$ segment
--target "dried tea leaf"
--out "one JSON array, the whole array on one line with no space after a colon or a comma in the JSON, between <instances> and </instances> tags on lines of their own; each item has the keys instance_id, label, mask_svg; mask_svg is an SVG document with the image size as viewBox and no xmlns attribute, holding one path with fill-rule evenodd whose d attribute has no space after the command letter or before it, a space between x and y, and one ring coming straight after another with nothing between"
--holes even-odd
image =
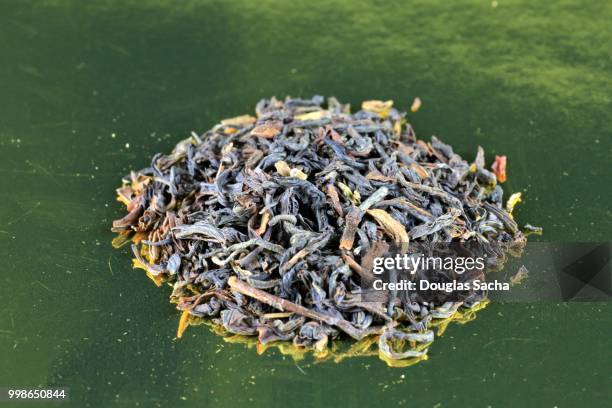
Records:
<instances>
[{"instance_id":1,"label":"dried tea leaf","mask_svg":"<svg viewBox=\"0 0 612 408\"><path fill-rule=\"evenodd\" d=\"M500 156L495 155L495 160L491 167L497 179L500 183L504 183L506 180L506 171L507 159L506 155Z\"/></svg>"},{"instance_id":2,"label":"dried tea leaf","mask_svg":"<svg viewBox=\"0 0 612 408\"><path fill-rule=\"evenodd\" d=\"M353 207L348 213L345 220L345 226L340 242L339 248L343 250L351 250L353 247L354 241L358 226L364 214L362 210L357 207Z\"/></svg>"},{"instance_id":3,"label":"dried tea leaf","mask_svg":"<svg viewBox=\"0 0 612 408\"><path fill-rule=\"evenodd\" d=\"M304 172L297 168L292 168L289 175L290 177L294 177L298 178L302 180L307 180L308 177Z\"/></svg>"},{"instance_id":4,"label":"dried tea leaf","mask_svg":"<svg viewBox=\"0 0 612 408\"><path fill-rule=\"evenodd\" d=\"M385 211L380 209L371 209L366 212L375 219L383 229L397 244L408 243L409 241L409 237L407 232L404 226Z\"/></svg>"},{"instance_id":5,"label":"dried tea leaf","mask_svg":"<svg viewBox=\"0 0 612 408\"><path fill-rule=\"evenodd\" d=\"M280 122L275 123L269 124L271 123L259 125L251 130L251 135L265 138L272 139L280 133L282 128L282 124Z\"/></svg>"},{"instance_id":6,"label":"dried tea leaf","mask_svg":"<svg viewBox=\"0 0 612 408\"><path fill-rule=\"evenodd\" d=\"M286 177L290 176L291 169L285 161L279 161L274 164L274 165L276 169L281 176Z\"/></svg>"},{"instance_id":7,"label":"dried tea leaf","mask_svg":"<svg viewBox=\"0 0 612 408\"><path fill-rule=\"evenodd\" d=\"M534 226L530 224L525 224L523 228L526 237L527 236L532 234L541 235L542 235L543 231L543 229L542 227Z\"/></svg>"},{"instance_id":8,"label":"dried tea leaf","mask_svg":"<svg viewBox=\"0 0 612 408\"><path fill-rule=\"evenodd\" d=\"M375 113L384 118L388 117L390 110L393 106L393 101L391 100L384 101L378 100L370 100L362 102L362 110Z\"/></svg>"},{"instance_id":9,"label":"dried tea leaf","mask_svg":"<svg viewBox=\"0 0 612 408\"><path fill-rule=\"evenodd\" d=\"M255 232L258 236L259 236L263 235L266 230L269 221L271 217L271 213L269 211L265 211L262 216L260 225Z\"/></svg>"},{"instance_id":10,"label":"dried tea leaf","mask_svg":"<svg viewBox=\"0 0 612 408\"><path fill-rule=\"evenodd\" d=\"M522 195L521 191L516 193L512 194L507 201L506 206L506 210L511 217L515 207L518 203L522 202Z\"/></svg>"},{"instance_id":11,"label":"dried tea leaf","mask_svg":"<svg viewBox=\"0 0 612 408\"><path fill-rule=\"evenodd\" d=\"M401 134L403 120L398 120L394 122L393 127L393 133L396 138L400 138L399 137Z\"/></svg>"},{"instance_id":12,"label":"dried tea leaf","mask_svg":"<svg viewBox=\"0 0 612 408\"><path fill-rule=\"evenodd\" d=\"M235 117L226 119L225 119L220 122L223 125L228 126L245 127L253 124L256 122L256 118L250 115L243 115Z\"/></svg>"},{"instance_id":13,"label":"dried tea leaf","mask_svg":"<svg viewBox=\"0 0 612 408\"><path fill-rule=\"evenodd\" d=\"M373 180L385 182L395 182L395 178L383 175L383 174L377 171L375 172L369 172L365 177L369 180Z\"/></svg>"},{"instance_id":14,"label":"dried tea leaf","mask_svg":"<svg viewBox=\"0 0 612 408\"><path fill-rule=\"evenodd\" d=\"M123 187L116 189L117 195L117 200L127 206L129 206L132 200L132 195L133 191L131 187L129 186L121 186Z\"/></svg>"},{"instance_id":15,"label":"dried tea leaf","mask_svg":"<svg viewBox=\"0 0 612 408\"><path fill-rule=\"evenodd\" d=\"M311 112L302 114L295 116L295 119L302 121L313 121L331 117L331 115L329 111L325 110L319 110Z\"/></svg>"},{"instance_id":16,"label":"dried tea leaf","mask_svg":"<svg viewBox=\"0 0 612 408\"><path fill-rule=\"evenodd\" d=\"M355 205L359 205L361 201L360 193L356 190L354 192L345 184L341 182L337 182L337 184L344 196Z\"/></svg>"},{"instance_id":17,"label":"dried tea leaf","mask_svg":"<svg viewBox=\"0 0 612 408\"><path fill-rule=\"evenodd\" d=\"M510 282L512 286L521 284L523 280L527 278L528 276L528 272L527 268L523 265L522 265L517 272L517 273L510 277Z\"/></svg>"},{"instance_id":18,"label":"dried tea leaf","mask_svg":"<svg viewBox=\"0 0 612 408\"><path fill-rule=\"evenodd\" d=\"M294 177L303 180L307 180L308 176L301 170L297 168L292 168L284 161L277 161L274 166L281 176L286 177Z\"/></svg>"},{"instance_id":19,"label":"dried tea leaf","mask_svg":"<svg viewBox=\"0 0 612 408\"><path fill-rule=\"evenodd\" d=\"M292 312L280 312L276 313L267 313L261 316L263 317L263 318L272 320L275 319L280 319L290 317L294 315L294 313Z\"/></svg>"},{"instance_id":20,"label":"dried tea leaf","mask_svg":"<svg viewBox=\"0 0 612 408\"><path fill-rule=\"evenodd\" d=\"M417 163L411 163L409 167L417 173L421 179L425 179L429 178L429 174L426 169Z\"/></svg>"},{"instance_id":21,"label":"dried tea leaf","mask_svg":"<svg viewBox=\"0 0 612 408\"><path fill-rule=\"evenodd\" d=\"M118 235L113 239L111 243L114 248L120 248L125 245L129 243L131 239L131 235L133 235L129 232L123 232Z\"/></svg>"},{"instance_id":22,"label":"dried tea leaf","mask_svg":"<svg viewBox=\"0 0 612 408\"><path fill-rule=\"evenodd\" d=\"M476 168L472 171L475 172L477 168L484 168L485 166L485 156L484 149L480 146L478 146L477 151L476 157L473 164L474 168Z\"/></svg>"},{"instance_id":23,"label":"dried tea leaf","mask_svg":"<svg viewBox=\"0 0 612 408\"><path fill-rule=\"evenodd\" d=\"M185 310L184 310L181 315L177 331L177 338L181 338L189 325L189 319L190 315L189 311Z\"/></svg>"},{"instance_id":24,"label":"dried tea leaf","mask_svg":"<svg viewBox=\"0 0 612 408\"><path fill-rule=\"evenodd\" d=\"M343 211L342 207L340 203L338 192L336 188L333 184L329 183L327 186L326 192L328 197L330 198L331 204L334 209L339 216L343 218Z\"/></svg>"}]
</instances>

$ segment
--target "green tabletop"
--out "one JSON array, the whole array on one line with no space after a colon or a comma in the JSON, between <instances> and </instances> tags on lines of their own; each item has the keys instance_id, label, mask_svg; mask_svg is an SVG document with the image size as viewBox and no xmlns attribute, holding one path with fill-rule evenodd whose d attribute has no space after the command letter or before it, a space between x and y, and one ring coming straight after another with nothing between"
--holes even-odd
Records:
<instances>
[{"instance_id":1,"label":"green tabletop","mask_svg":"<svg viewBox=\"0 0 612 408\"><path fill-rule=\"evenodd\" d=\"M429 360L410 368L392 369L376 358L357 358L339 363L296 362L273 351L260 355L240 344L229 344L203 327L190 327L180 342L174 338L179 314L168 301L169 288L157 288L138 270L132 270L128 251L112 249L110 223L124 212L113 193L124 173L147 166L154 153L167 151L192 131L203 132L223 118L250 112L262 97L333 95L356 106L364 99L391 99L405 111L417 95L424 102L420 112L407 116L421 139L435 134L471 161L479 144L485 148L489 163L496 153L508 155L508 192L523 192L524 202L516 209L518 222L544 226L544 236L534 238L546 242L610 241L611 236L612 168L612 4L608 1L325 1L19 1L0 1L0 345L0 387L67 386L72 398L61 406L88 407L126 406L313 407L339 406L482 407L555 407L610 406L612 399L611 305L607 303L535 303L491 304L471 324L451 326L431 347Z\"/></svg>"}]
</instances>

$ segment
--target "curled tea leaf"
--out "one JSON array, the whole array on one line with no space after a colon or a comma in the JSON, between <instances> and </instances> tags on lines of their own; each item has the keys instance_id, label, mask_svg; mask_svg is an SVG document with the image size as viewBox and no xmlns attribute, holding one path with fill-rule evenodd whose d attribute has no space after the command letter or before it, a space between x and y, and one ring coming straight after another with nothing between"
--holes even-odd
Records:
<instances>
[{"instance_id":1,"label":"curled tea leaf","mask_svg":"<svg viewBox=\"0 0 612 408\"><path fill-rule=\"evenodd\" d=\"M513 211L516 205L522 201L522 195L521 191L516 193L512 194L509 198L506 204L506 210L511 217L513 212Z\"/></svg>"}]
</instances>

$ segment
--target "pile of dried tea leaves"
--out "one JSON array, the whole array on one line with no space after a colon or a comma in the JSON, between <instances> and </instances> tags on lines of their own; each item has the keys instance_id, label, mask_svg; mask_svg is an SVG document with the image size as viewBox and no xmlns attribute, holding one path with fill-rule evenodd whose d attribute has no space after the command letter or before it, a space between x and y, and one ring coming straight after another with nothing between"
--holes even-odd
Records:
<instances>
[{"instance_id":1,"label":"pile of dried tea leaves","mask_svg":"<svg viewBox=\"0 0 612 408\"><path fill-rule=\"evenodd\" d=\"M378 345L376 352L387 361L424 359L434 336L432 330L437 320L446 322L481 304L486 295L479 294L468 301L437 303L397 297L389 304L361 301L358 295L363 274L361 256L377 241L393 243L436 242L524 243L525 239L510 213L521 195L513 195L506 210L502 203L503 191L497 180L505 180L506 157L497 157L491 172L485 166L484 150L479 147L474 161L470 164L453 151L452 147L433 137L430 143L417 139L404 114L393 108L393 101L366 101L356 114L335 99L316 96L311 99L264 99L255 106L256 116L245 115L225 120L200 136L195 134L177 144L171 154L155 154L149 167L126 176L117 198L127 206L128 215L113 222L117 246L131 241L136 265L159 286L165 281L173 287L171 299L183 313L179 322L178 338L188 325L203 321L214 324L221 333L255 337L259 348L272 344L290 344L299 350L314 350L321 355L334 348L330 341L343 336L355 339L359 344Z\"/></svg>"}]
</instances>

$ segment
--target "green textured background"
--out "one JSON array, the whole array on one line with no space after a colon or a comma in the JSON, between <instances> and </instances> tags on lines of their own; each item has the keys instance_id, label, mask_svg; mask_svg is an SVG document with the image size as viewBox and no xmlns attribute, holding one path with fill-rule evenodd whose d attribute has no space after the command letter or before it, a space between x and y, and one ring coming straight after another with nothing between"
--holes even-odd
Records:
<instances>
[{"instance_id":1,"label":"green textured background","mask_svg":"<svg viewBox=\"0 0 612 408\"><path fill-rule=\"evenodd\" d=\"M543 242L609 241L611 237L612 161L612 4L608 1L502 1L427 1L409 2L375 1L282 2L260 1L107 1L2 1L0 8L0 386L70 386L73 399L62 406L250 406L257 407L305 406L548 407L612 406L611 304L493 304L466 326L453 326L431 346L429 361L408 369L391 369L377 359L356 359L337 364L298 364L275 353L260 356L240 345L227 344L201 327L190 328L180 343L173 339L179 315L167 301L168 290L155 288L140 271L132 271L128 252L112 250L109 226L123 212L113 193L125 172L146 166L154 152L166 152L192 130L202 132L223 118L250 112L260 97L334 95L357 106L362 99L392 99L405 110L416 95L424 101L421 111L408 117L421 138L437 135L470 160L479 144L485 148L489 162L495 153L509 156L507 191L524 191L525 202L517 209L519 222L544 226Z\"/></svg>"}]
</instances>

